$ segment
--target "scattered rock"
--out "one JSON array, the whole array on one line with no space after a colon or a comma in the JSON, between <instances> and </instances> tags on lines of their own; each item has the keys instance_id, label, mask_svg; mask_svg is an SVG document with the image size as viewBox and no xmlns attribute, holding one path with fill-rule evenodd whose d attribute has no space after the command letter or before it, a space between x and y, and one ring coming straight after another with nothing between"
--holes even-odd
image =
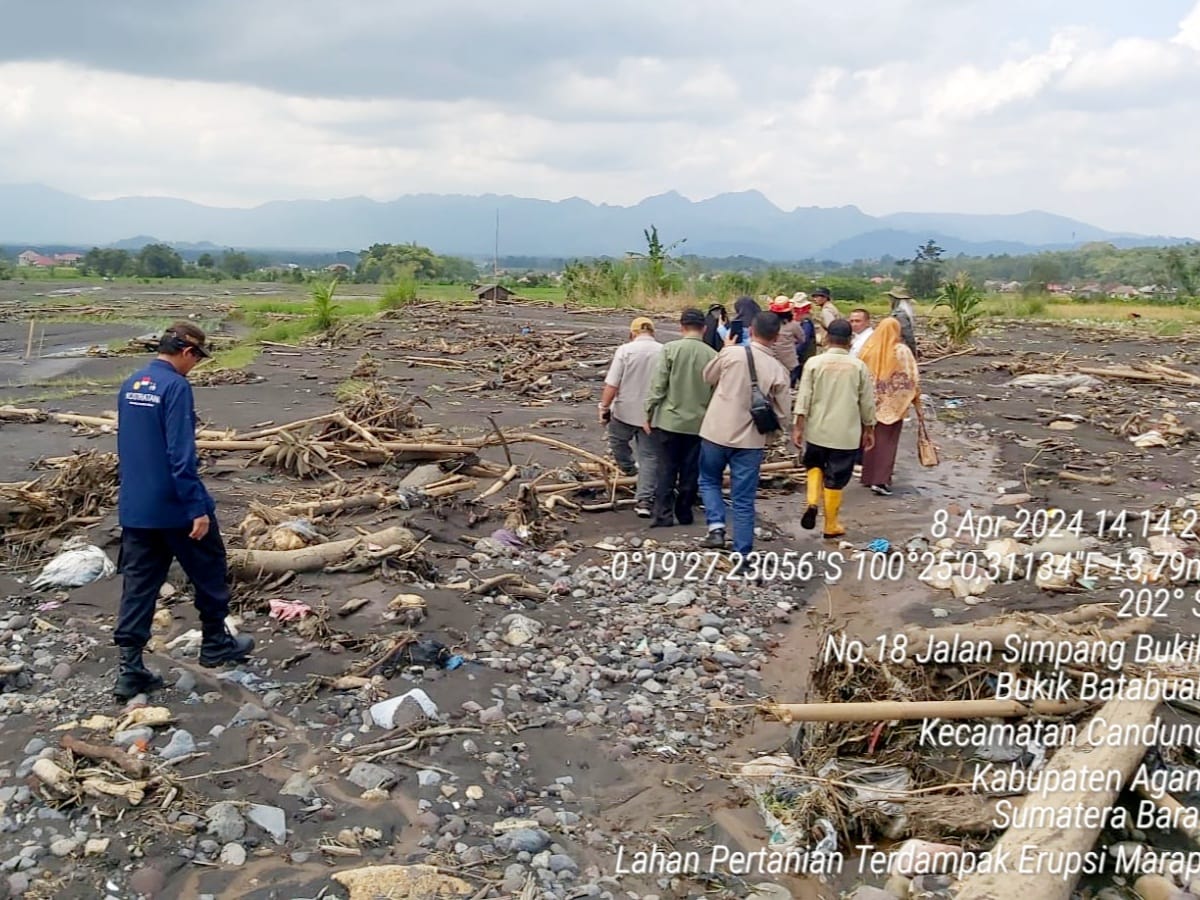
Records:
<instances>
[{"instance_id":1,"label":"scattered rock","mask_svg":"<svg viewBox=\"0 0 1200 900\"><path fill-rule=\"evenodd\" d=\"M550 835L540 829L530 828L520 828L501 835L496 840L497 846L509 853L519 853L524 852L532 854L540 852L549 847L552 842Z\"/></svg>"},{"instance_id":2,"label":"scattered rock","mask_svg":"<svg viewBox=\"0 0 1200 900\"><path fill-rule=\"evenodd\" d=\"M234 867L240 867L246 863L247 855L245 848L241 844L235 843L228 843L221 849L220 858L220 863Z\"/></svg>"},{"instance_id":3,"label":"scattered rock","mask_svg":"<svg viewBox=\"0 0 1200 900\"><path fill-rule=\"evenodd\" d=\"M129 890L135 894L141 894L156 900L161 897L165 886L165 877L162 872L152 866L147 866L138 870L131 875L128 881Z\"/></svg>"},{"instance_id":4,"label":"scattered rock","mask_svg":"<svg viewBox=\"0 0 1200 900\"><path fill-rule=\"evenodd\" d=\"M172 733L169 743L160 750L160 755L167 760L174 760L192 753L196 750L195 740L187 730L177 729Z\"/></svg>"},{"instance_id":5,"label":"scattered rock","mask_svg":"<svg viewBox=\"0 0 1200 900\"><path fill-rule=\"evenodd\" d=\"M231 843L241 839L245 835L246 824L235 803L224 801L213 805L206 811L207 825L207 833L214 836L217 840L223 844Z\"/></svg>"},{"instance_id":6,"label":"scattered rock","mask_svg":"<svg viewBox=\"0 0 1200 900\"><path fill-rule=\"evenodd\" d=\"M287 832L285 811L278 807L255 804L250 806L246 815L247 819L271 835L276 844L282 844L286 839Z\"/></svg>"},{"instance_id":7,"label":"scattered rock","mask_svg":"<svg viewBox=\"0 0 1200 900\"><path fill-rule=\"evenodd\" d=\"M80 847L80 841L72 838L63 838L50 843L49 848L51 855L61 858L68 857L74 854Z\"/></svg>"},{"instance_id":8,"label":"scattered rock","mask_svg":"<svg viewBox=\"0 0 1200 900\"><path fill-rule=\"evenodd\" d=\"M347 775L347 779L353 784L365 790L391 787L397 782L397 776L393 771L383 766L367 762L360 762L355 764Z\"/></svg>"},{"instance_id":9,"label":"scattered rock","mask_svg":"<svg viewBox=\"0 0 1200 900\"><path fill-rule=\"evenodd\" d=\"M316 790L308 776L301 772L296 772L288 779L280 790L281 796L291 796L303 798L311 797L316 795Z\"/></svg>"}]
</instances>

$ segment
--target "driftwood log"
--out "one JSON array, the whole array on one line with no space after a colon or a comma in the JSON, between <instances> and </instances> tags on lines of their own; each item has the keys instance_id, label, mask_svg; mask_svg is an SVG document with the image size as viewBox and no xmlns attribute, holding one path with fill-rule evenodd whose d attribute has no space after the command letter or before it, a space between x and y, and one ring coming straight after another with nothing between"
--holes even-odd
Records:
<instances>
[{"instance_id":1,"label":"driftwood log","mask_svg":"<svg viewBox=\"0 0 1200 900\"><path fill-rule=\"evenodd\" d=\"M398 553L408 552L416 547L418 541L410 530L399 527L392 527L379 532L290 551L256 550L229 550L229 570L235 577L255 578L261 575L278 575L288 572L307 572L318 571L348 559L361 547L371 545L387 548L395 548Z\"/></svg>"},{"instance_id":2,"label":"driftwood log","mask_svg":"<svg viewBox=\"0 0 1200 900\"><path fill-rule=\"evenodd\" d=\"M141 779L148 775L149 764L131 755L120 747L95 745L69 735L64 735L61 740L61 746L76 756L98 761L107 761L113 763L132 778Z\"/></svg>"},{"instance_id":3,"label":"driftwood log","mask_svg":"<svg viewBox=\"0 0 1200 900\"><path fill-rule=\"evenodd\" d=\"M36 408L20 408L0 405L0 421L31 423L50 421L60 424L75 425L93 428L107 428L116 429L117 421L115 416L107 417L90 416L73 413L52 413ZM227 432L208 430L200 430L196 436L207 439L218 439L229 436Z\"/></svg>"},{"instance_id":4,"label":"driftwood log","mask_svg":"<svg viewBox=\"0 0 1200 900\"><path fill-rule=\"evenodd\" d=\"M974 874L965 879L956 895L957 900L1011 900L1017 896L1041 900L1070 900L1081 873L1061 873L1056 866L1028 866L1024 873L1014 864L1005 871ZM1036 827L1009 828L996 845L994 852L1009 850L1011 860L1018 860L1025 851L1047 854L1046 859L1063 859L1069 853L1085 854L1093 849L1101 829L1098 817L1095 826L1082 828ZM1087 767L1094 771L1119 772L1122 783L1128 780L1147 750L1135 742L1124 745L1092 744L1086 739L1087 729L1080 729L1075 744L1058 748L1045 769L1062 773ZM1110 727L1143 726L1149 724L1157 708L1157 701L1134 701L1119 699L1107 702L1097 713ZM1115 803L1118 791L1059 791L1052 800L1035 794L1028 795L1023 802L1025 808L1036 808L1052 802L1054 806L1067 807L1105 808Z\"/></svg>"}]
</instances>

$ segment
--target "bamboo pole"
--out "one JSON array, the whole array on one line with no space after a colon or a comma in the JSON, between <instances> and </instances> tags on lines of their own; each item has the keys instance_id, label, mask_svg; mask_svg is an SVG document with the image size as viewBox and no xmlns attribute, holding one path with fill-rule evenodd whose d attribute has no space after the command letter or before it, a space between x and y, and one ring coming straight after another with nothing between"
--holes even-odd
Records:
<instances>
[{"instance_id":1,"label":"bamboo pole","mask_svg":"<svg viewBox=\"0 0 1200 900\"><path fill-rule=\"evenodd\" d=\"M243 435L235 435L238 440L258 440L311 425L335 420L339 414L335 412L321 415L247 433Z\"/></svg>"},{"instance_id":2,"label":"bamboo pole","mask_svg":"<svg viewBox=\"0 0 1200 900\"><path fill-rule=\"evenodd\" d=\"M27 360L31 359L32 355L36 318L30 318L29 331L27 342L27 347L25 355L25 359Z\"/></svg>"},{"instance_id":3,"label":"bamboo pole","mask_svg":"<svg viewBox=\"0 0 1200 900\"><path fill-rule=\"evenodd\" d=\"M809 721L828 722L867 722L928 719L933 718L953 719L976 718L1015 718L1033 715L1063 715L1086 709L1090 704L1079 701L1054 701L1040 700L1028 705L1015 700L976 700L918 701L880 701L845 703L764 704L760 708L765 714L774 716L786 723Z\"/></svg>"}]
</instances>

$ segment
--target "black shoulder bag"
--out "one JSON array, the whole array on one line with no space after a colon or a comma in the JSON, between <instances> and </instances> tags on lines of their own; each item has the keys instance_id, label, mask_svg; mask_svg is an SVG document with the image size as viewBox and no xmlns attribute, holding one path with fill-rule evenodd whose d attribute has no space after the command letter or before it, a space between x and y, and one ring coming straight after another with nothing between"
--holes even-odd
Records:
<instances>
[{"instance_id":1,"label":"black shoulder bag","mask_svg":"<svg viewBox=\"0 0 1200 900\"><path fill-rule=\"evenodd\" d=\"M757 431L762 434L767 434L780 430L782 426L776 413L769 400L762 391L758 383L756 370L751 346L747 345L746 350L751 382L751 397L750 412Z\"/></svg>"}]
</instances>

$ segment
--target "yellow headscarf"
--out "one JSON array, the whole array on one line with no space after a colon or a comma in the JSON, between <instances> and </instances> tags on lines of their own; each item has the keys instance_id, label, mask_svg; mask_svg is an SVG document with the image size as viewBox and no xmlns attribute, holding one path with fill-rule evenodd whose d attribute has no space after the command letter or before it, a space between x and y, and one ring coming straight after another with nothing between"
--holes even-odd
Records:
<instances>
[{"instance_id":1,"label":"yellow headscarf","mask_svg":"<svg viewBox=\"0 0 1200 900\"><path fill-rule=\"evenodd\" d=\"M897 319L889 317L882 320L865 343L858 356L867 366L877 383L885 381L897 370L898 364L896 349L901 340L901 328Z\"/></svg>"}]
</instances>

